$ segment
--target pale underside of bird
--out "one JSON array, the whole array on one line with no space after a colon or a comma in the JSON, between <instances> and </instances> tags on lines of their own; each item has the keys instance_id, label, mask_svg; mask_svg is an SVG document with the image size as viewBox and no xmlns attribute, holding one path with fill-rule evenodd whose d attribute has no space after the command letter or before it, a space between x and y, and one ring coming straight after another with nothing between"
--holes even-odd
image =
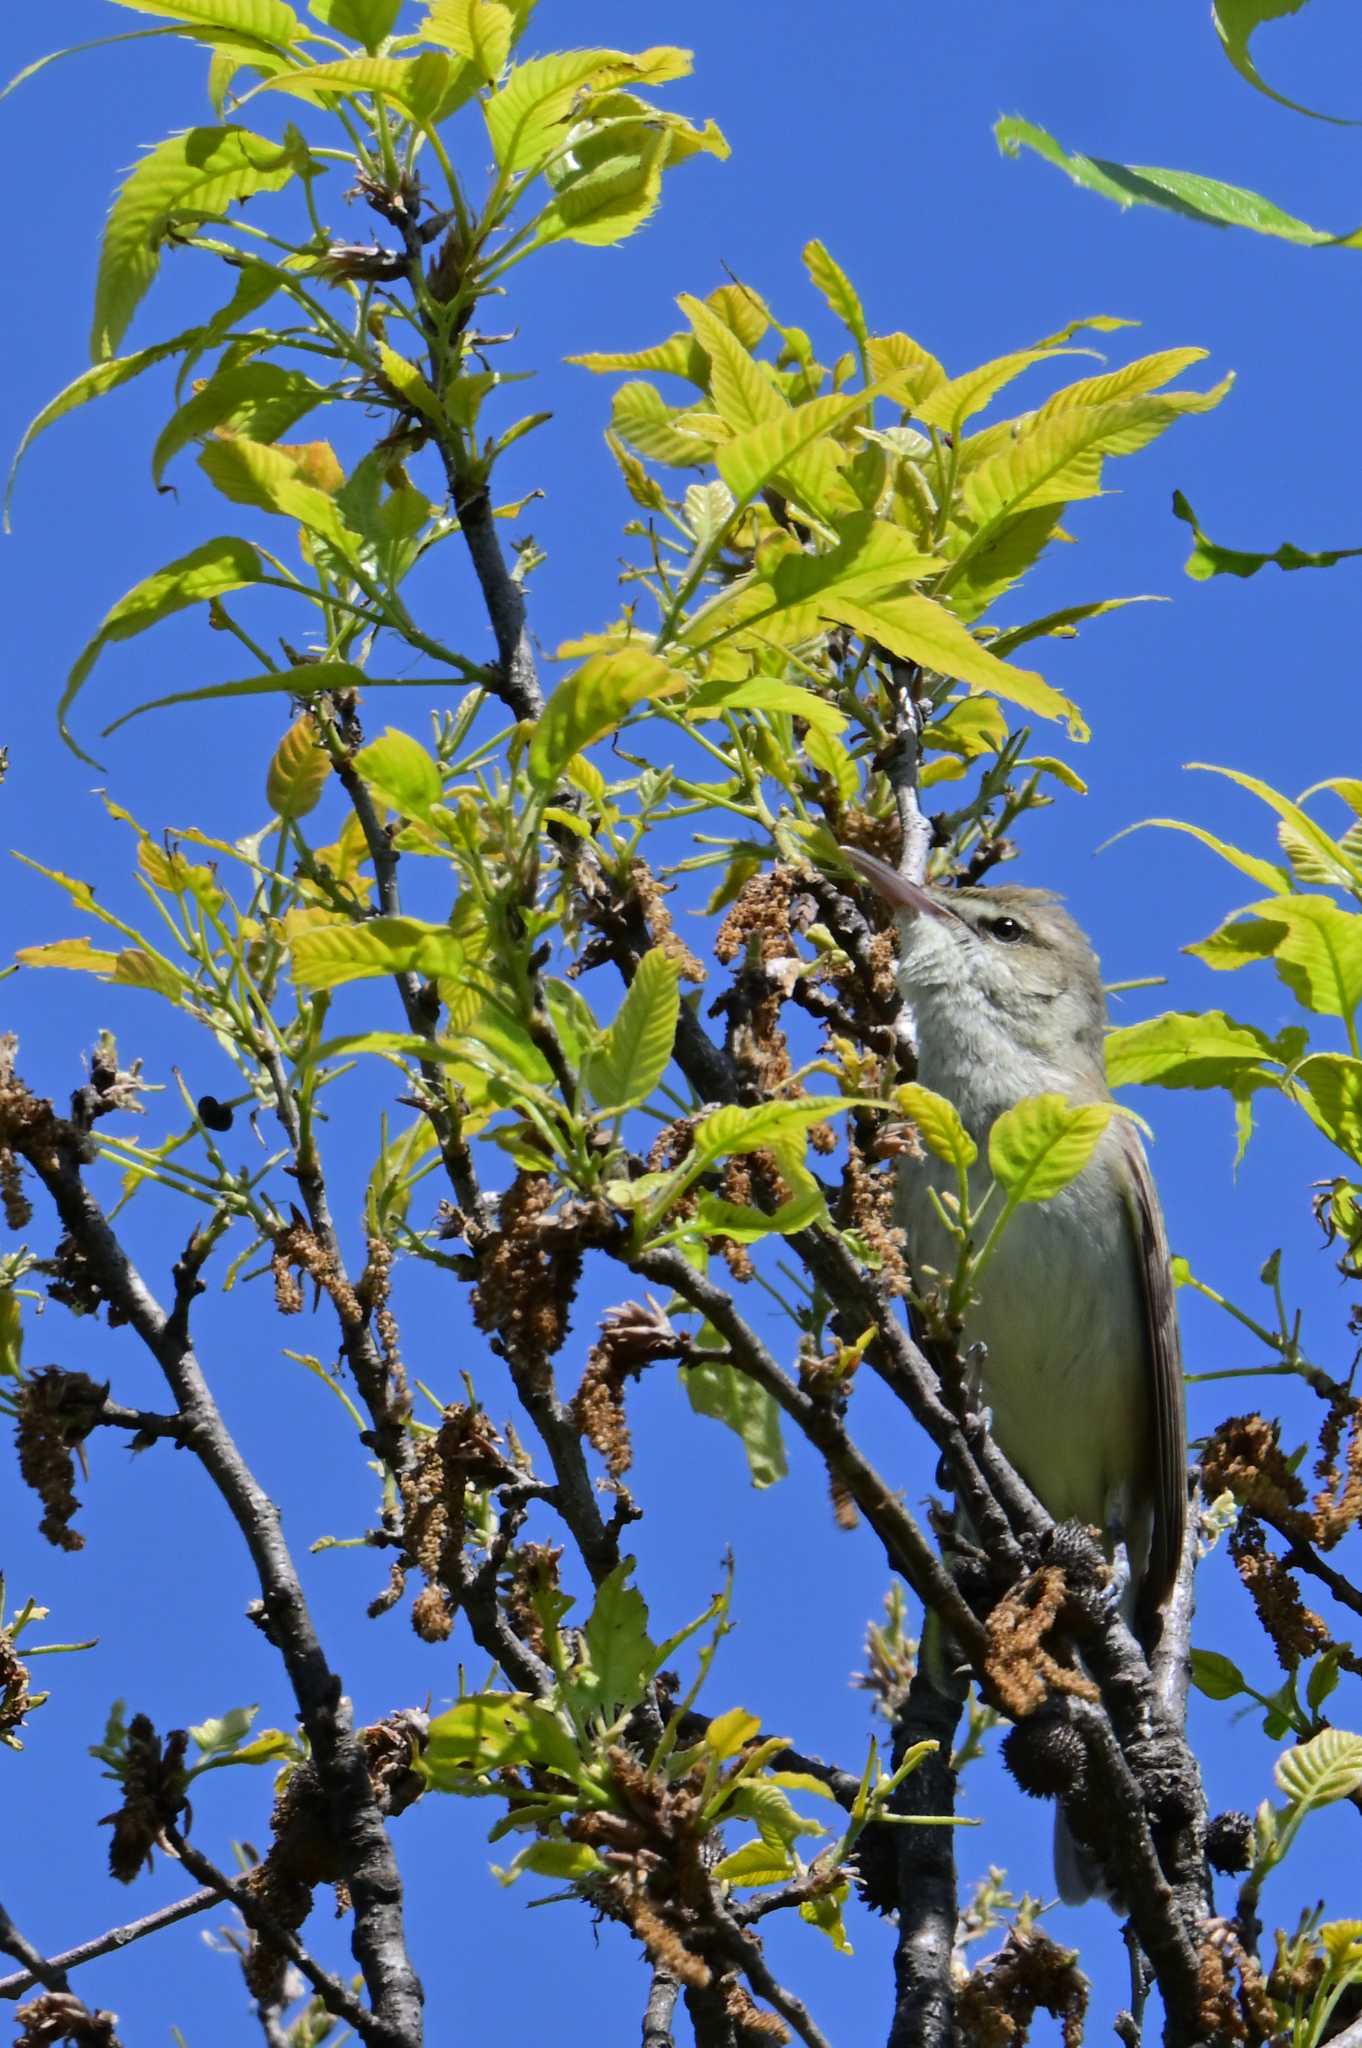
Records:
<instances>
[{"instance_id":1,"label":"pale underside of bird","mask_svg":"<svg viewBox=\"0 0 1362 2048\"><path fill-rule=\"evenodd\" d=\"M1052 1200L1018 1208L980 1279L961 1337L998 1445L1053 1517L1095 1526L1121 1574L1120 1605L1148 1649L1158 1637L1160 1608L1171 1590L1181 1557L1187 1502L1185 1421L1174 1289L1160 1208L1138 1129L1114 1115L1084 1170ZM1108 1101L1103 1046L1107 1012L1096 957L1079 927L1050 893L1010 886L953 890L921 889L872 856L847 848L847 856L896 909L900 934L900 984L911 1009L921 1083L952 1101L980 1151L970 1175L971 1203L978 1204L988 1184L987 1137L995 1118L1025 1096L1054 1092L1076 1101ZM898 1203L918 1286L954 1272L957 1252L932 1198L956 1194L955 1168L931 1156L904 1161ZM1057 1840L1057 1872L1066 1898L1089 1896L1094 1881L1061 1828Z\"/></svg>"}]
</instances>

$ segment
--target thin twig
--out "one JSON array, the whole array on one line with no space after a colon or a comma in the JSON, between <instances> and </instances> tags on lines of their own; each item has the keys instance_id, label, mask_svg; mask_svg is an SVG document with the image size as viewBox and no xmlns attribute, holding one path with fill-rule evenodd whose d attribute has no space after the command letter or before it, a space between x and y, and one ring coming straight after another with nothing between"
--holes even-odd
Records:
<instances>
[{"instance_id":1,"label":"thin twig","mask_svg":"<svg viewBox=\"0 0 1362 2048\"><path fill-rule=\"evenodd\" d=\"M173 1827L166 1829L166 1840L186 1869L225 1902L231 1903L251 1928L266 1938L271 1945L287 1956L322 2000L328 2011L346 2020L363 2041L376 2044L385 2038L374 2014L354 1997L346 1985L320 1966L289 1929L283 1926L249 1887L235 1884Z\"/></svg>"},{"instance_id":2,"label":"thin twig","mask_svg":"<svg viewBox=\"0 0 1362 2048\"><path fill-rule=\"evenodd\" d=\"M117 1927L47 1959L50 1969L68 1971L129 1946L147 1936L202 1912L220 1900L220 1894L210 1887L206 1887L172 1904ZM0 1998L16 1999L40 1981L30 1968L0 1979Z\"/></svg>"},{"instance_id":3,"label":"thin twig","mask_svg":"<svg viewBox=\"0 0 1362 2048\"><path fill-rule=\"evenodd\" d=\"M4 1907L0 1903L0 1950L8 1954L24 1966L25 1988L39 1982L50 1990L64 1993L69 1989L64 1969L59 1960L45 1957L19 1930Z\"/></svg>"}]
</instances>

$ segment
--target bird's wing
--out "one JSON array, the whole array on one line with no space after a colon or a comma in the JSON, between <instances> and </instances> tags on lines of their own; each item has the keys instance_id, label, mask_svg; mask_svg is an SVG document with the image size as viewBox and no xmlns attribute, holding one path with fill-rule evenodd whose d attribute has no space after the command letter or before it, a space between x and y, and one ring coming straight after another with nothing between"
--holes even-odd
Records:
<instances>
[{"instance_id":1,"label":"bird's wing","mask_svg":"<svg viewBox=\"0 0 1362 2048\"><path fill-rule=\"evenodd\" d=\"M1138 1130L1127 1118L1114 1119L1129 1170L1128 1202L1145 1307L1146 1357L1154 1437L1152 1461L1154 1512L1150 1559L1140 1598L1139 1633L1149 1642L1155 1615L1172 1590L1182 1553L1187 1511L1187 1444L1181 1354L1169 1252L1161 1209Z\"/></svg>"}]
</instances>

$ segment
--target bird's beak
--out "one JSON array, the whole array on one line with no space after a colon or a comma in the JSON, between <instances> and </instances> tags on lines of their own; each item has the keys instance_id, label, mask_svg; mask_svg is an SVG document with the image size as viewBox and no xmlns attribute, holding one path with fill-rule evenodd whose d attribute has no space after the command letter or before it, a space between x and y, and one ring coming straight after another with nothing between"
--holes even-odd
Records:
<instances>
[{"instance_id":1,"label":"bird's beak","mask_svg":"<svg viewBox=\"0 0 1362 2048\"><path fill-rule=\"evenodd\" d=\"M960 922L955 913L923 887L903 876L875 855L844 845L839 848L843 856L880 895L897 910L917 915L925 915L941 921Z\"/></svg>"}]
</instances>

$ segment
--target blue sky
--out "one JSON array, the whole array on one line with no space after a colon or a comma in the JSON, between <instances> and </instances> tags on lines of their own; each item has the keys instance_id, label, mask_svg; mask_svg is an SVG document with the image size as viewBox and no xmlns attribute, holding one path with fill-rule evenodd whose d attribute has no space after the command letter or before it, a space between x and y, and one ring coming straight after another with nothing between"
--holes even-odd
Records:
<instances>
[{"instance_id":1,"label":"blue sky","mask_svg":"<svg viewBox=\"0 0 1362 2048\"><path fill-rule=\"evenodd\" d=\"M677 291L707 292L731 269L817 337L821 312L798 258L817 234L859 284L874 327L906 327L958 371L1096 311L1139 318L1138 334L1112 336L1111 358L1195 342L1210 351L1203 381L1238 372L1227 403L1108 473L1115 495L1080 509L1015 616L1108 594L1165 593L1053 646L1046 672L1085 707L1095 735L1078 760L1092 791L1032 820L1017 878L1059 887L1094 937L1109 979L1167 974L1169 989L1127 997L1120 1018L1218 1003L1273 1030L1290 1018L1286 993L1266 979L1225 983L1178 954L1249 893L1207 853L1151 832L1094 856L1111 833L1148 814L1183 815L1268 853L1266 818L1249 797L1181 765L1220 760L1294 792L1328 774L1354 772L1358 570L1192 585L1169 498L1182 487L1216 540L1243 547L1359 545L1358 257L1221 234L1145 211L1123 216L1032 161L1003 163L989 132L998 113L1020 112L1093 154L1200 170L1257 188L1315 224L1347 230L1362 138L1273 108L1233 76L1201 11L1163 0L1136 9L968 0L953 8L677 5L542 0L529 46L685 42L697 67L668 103L721 122L734 156L679 171L653 224L617 251L554 253L515 274L505 314L554 422L524 447L509 484L547 491L525 518L549 557L532 582L533 627L546 648L613 615L623 497L601 439L610 387L560 363L572 351L640 346L672 331ZM262 1724L290 1719L279 1671L240 1611L254 1589L237 1537L187 1459L94 1443L81 1556L58 1556L36 1538L33 1501L9 1487L0 1504L0 1555L13 1595L46 1599L55 1638L100 1636L99 1650L41 1669L54 1691L22 1758L5 1757L0 1896L36 1941L54 1950L178 1893L167 1863L126 1894L103 1875L107 1787L84 1752L118 1694L170 1727L258 1698ZM146 474L150 442L170 410L169 382L149 378L60 426L30 457L1 559L11 678L3 715L5 844L98 883L108 900L129 908L128 843L90 792L101 781L152 830L192 820L229 839L263 823L262 777L278 724L268 707L171 712L115 736L98 776L59 747L51 714L66 668L114 598L220 524L192 465L159 497ZM859 1765L868 1719L846 1680L886 1584L870 1538L833 1529L819 1475L793 1446L791 1480L763 1495L660 1374L634 1400L642 1578L663 1633L705 1604L727 1544L737 1552L739 1629L723 1650L708 1704L744 1704L805 1747ZM206 115L199 53L163 40L97 53L51 69L0 108L11 175L2 445L83 365L99 225L117 175L148 142ZM619 1932L561 1907L524 1919L531 1885L504 1893L485 1875L484 1815L432 1797L399 1823L414 1947L432 2005L432 2039L542 2040L628 2040L642 2011L643 1977ZM1347 1366L1339 1283L1308 1224L1307 1183L1327 1166L1296 1120L1269 1112L1236 1182L1228 1111L1218 1099L1144 1099L1173 1243L1208 1280L1246 1301L1275 1245L1321 1364ZM370 1490L339 1409L278 1348L328 1349L322 1325L279 1329L259 1288L204 1310L204 1353L232 1422L283 1507L295 1547L365 1526ZM26 972L4 983L0 1020L20 1033L26 1077L60 1098L100 1024L164 1082L177 1061L197 1093L225 1077L221 1061L139 996ZM127 2039L226 2048L252 2026L232 1962L203 1956L201 1922L83 1973L81 1990L121 2013ZM317 1619L364 1717L453 1691L457 1655L419 1645L401 1617L362 1618L382 1573L370 1553L342 1551L305 1561ZM857 1913L852 1967L801 1927L775 1931L771 1945L836 2043L883 2038L889 2006L888 1932ZM1356 25L1344 0L1315 0L1304 18L1259 38L1262 67L1295 96L1362 115ZM107 657L88 690L84 735L141 697L241 672L195 617ZM1019 1801L989 1761L967 1780L963 1809L990 1819L958 1845L966 1878L1003 1863L1017 1889L1049 1887L1049 1813ZM495 1414L505 1408L498 1373L423 1272L407 1301L407 1352L420 1374L451 1394L466 1363ZM1270 1791L1271 1746L1229 1707L1195 1704L1211 1802L1251 1808ZM53 1310L29 1342L29 1359L111 1374L124 1401L155 1403L155 1377L125 1333L98 1336ZM1354 1912L1348 1813L1321 1817L1266 1912L1287 1923L1317 1895ZM6 74L63 40L139 24L94 0L11 12L0 35ZM1265 1689L1274 1673L1219 1558L1206 1569L1197 1639L1238 1654ZM236 1775L203 1783L197 1834L224 1861L231 1829L265 1840L268 1784ZM0 903L0 951L77 929L63 901L28 870L12 867ZM463 563L449 550L447 581L430 591L432 629L479 658L490 644ZM1057 1937L1084 1944L1100 2014L1125 1997L1114 1922L1055 1913ZM173 332L200 306L190 264L172 255L131 339ZM931 1469L900 1415L867 1419L910 1500L931 1486ZM1233 1331L1190 1307L1183 1317L1190 1370L1248 1364ZM158 1285L183 1215L146 1199L130 1230ZM364 1099L331 1136L342 1184L363 1173L377 1123ZM1193 1390L1194 1432L1235 1404L1214 1387ZM589 1343L590 1313L621 1288L584 1298L564 1372ZM416 694L382 710L421 731L427 706Z\"/></svg>"}]
</instances>

